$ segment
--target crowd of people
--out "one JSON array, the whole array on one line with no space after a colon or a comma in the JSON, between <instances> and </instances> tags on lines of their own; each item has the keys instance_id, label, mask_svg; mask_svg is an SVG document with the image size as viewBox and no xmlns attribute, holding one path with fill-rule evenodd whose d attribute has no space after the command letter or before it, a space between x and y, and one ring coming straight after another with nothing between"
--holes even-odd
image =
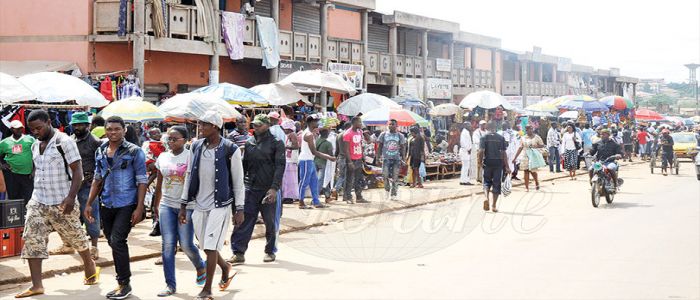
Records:
<instances>
[{"instance_id":1,"label":"crowd of people","mask_svg":"<svg viewBox=\"0 0 700 300\"><path fill-rule=\"evenodd\" d=\"M522 169L526 192L530 190L530 179L534 180L536 190L540 189L538 172L547 166L550 172L567 171L571 180L576 180L577 169L590 167L590 155L600 160L616 154L630 161L635 157L646 159L660 148L663 152L664 175L673 142L669 130L648 126L613 123L592 128L588 123L552 122L544 135L529 123L518 120L469 120L455 127L448 138L438 137L433 145L430 131L417 126L399 128L397 120L389 120L382 130L370 131L358 116L343 123L322 114L308 114L299 122L284 118L277 112L239 118L227 126L219 112L210 111L199 117L197 124L127 124L119 117L102 118L79 111L71 115L71 136L53 128L47 111L33 110L25 122L11 121L11 135L0 142L0 158L9 199L24 199L26 206L25 242L21 257L29 262L32 286L15 297L20 298L43 294L41 263L51 255L79 253L85 268L85 285L99 283L100 268L93 262L99 258L98 241L102 233L110 246L116 271L117 287L105 296L110 299L123 299L132 294L128 239L132 228L150 214L153 219L153 236L161 235L164 287L157 295L163 297L176 294L175 257L178 247L186 254L197 274L196 281L202 288L197 299L211 299L216 270L220 269L217 288L227 290L237 272L231 266L245 263L245 255L256 223L264 223L266 241L264 262L276 261L282 203L298 203L299 209L325 209L340 199L350 205L371 202L362 195L368 184L368 170L380 168L385 200L397 201L400 187L423 188L426 157L433 150L458 154L462 164L459 180L461 185L482 184L486 193L483 210L498 212L497 202L505 181L518 180ZM57 231L63 242L58 249L47 250L48 234ZM233 256L226 261L221 252L228 239ZM234 227L230 237L226 236L232 223ZM310 204L305 201L308 191L311 199Z\"/></svg>"}]
</instances>

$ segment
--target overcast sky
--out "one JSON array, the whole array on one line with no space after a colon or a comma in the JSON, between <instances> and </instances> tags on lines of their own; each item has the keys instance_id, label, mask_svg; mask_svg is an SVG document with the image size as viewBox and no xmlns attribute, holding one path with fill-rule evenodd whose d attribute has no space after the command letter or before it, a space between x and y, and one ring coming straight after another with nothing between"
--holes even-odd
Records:
<instances>
[{"instance_id":1,"label":"overcast sky","mask_svg":"<svg viewBox=\"0 0 700 300\"><path fill-rule=\"evenodd\" d=\"M533 46L541 47L544 54L571 58L575 64L587 65L602 69L617 67L621 69L621 75L642 78L663 78L667 81L688 81L688 70L682 65L693 62L700 63L700 0L593 0L579 1L545 0L427 0L376 0L377 12L390 13L396 10L461 23L461 30L500 38L504 49L520 51L531 51Z\"/></svg>"}]
</instances>

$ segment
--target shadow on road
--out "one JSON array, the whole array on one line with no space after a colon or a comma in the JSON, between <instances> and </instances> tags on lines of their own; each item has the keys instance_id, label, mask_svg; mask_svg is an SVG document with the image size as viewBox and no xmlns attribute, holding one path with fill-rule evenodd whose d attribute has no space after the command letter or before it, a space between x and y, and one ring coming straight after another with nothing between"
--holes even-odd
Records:
<instances>
[{"instance_id":1,"label":"shadow on road","mask_svg":"<svg viewBox=\"0 0 700 300\"><path fill-rule=\"evenodd\" d=\"M654 206L652 205L642 204L623 202L613 202L612 204L602 205L601 204L601 208L608 209L619 209L638 208L649 208Z\"/></svg>"},{"instance_id":2,"label":"shadow on road","mask_svg":"<svg viewBox=\"0 0 700 300\"><path fill-rule=\"evenodd\" d=\"M288 261L280 260L276 260L276 263L252 264L245 264L245 267L260 268L264 269L267 268L282 268L286 269L290 271L296 271L305 272L310 275L320 275L329 274L333 272L333 270L329 269L300 264Z\"/></svg>"}]
</instances>

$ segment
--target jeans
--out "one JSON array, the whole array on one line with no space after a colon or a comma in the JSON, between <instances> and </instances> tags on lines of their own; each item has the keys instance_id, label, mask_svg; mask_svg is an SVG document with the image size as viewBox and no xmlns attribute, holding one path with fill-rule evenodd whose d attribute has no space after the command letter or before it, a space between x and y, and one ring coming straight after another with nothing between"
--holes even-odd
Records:
<instances>
[{"instance_id":1,"label":"jeans","mask_svg":"<svg viewBox=\"0 0 700 300\"><path fill-rule=\"evenodd\" d=\"M338 177L335 182L335 186L333 188L337 191L339 191L343 189L345 183L346 175L346 159L343 157L338 157L336 166L337 166L338 173Z\"/></svg>"},{"instance_id":2,"label":"jeans","mask_svg":"<svg viewBox=\"0 0 700 300\"><path fill-rule=\"evenodd\" d=\"M162 237L162 254L163 268L166 284L169 287L176 289L175 267L175 257L177 250L176 246L178 242L184 252L195 268L197 270L201 270L206 268L206 263L200 255L199 249L194 245L194 230L191 217L193 210L187 209L187 224L183 225L179 223L178 217L180 209L169 207L164 205L160 205L159 212L159 220Z\"/></svg>"},{"instance_id":3,"label":"jeans","mask_svg":"<svg viewBox=\"0 0 700 300\"><path fill-rule=\"evenodd\" d=\"M309 188L310 188L312 196L312 201L314 205L320 205L319 194L319 189L318 176L316 172L316 168L313 160L300 160L299 163L299 190L300 200L303 204L303 201L307 186Z\"/></svg>"},{"instance_id":4,"label":"jeans","mask_svg":"<svg viewBox=\"0 0 700 300\"><path fill-rule=\"evenodd\" d=\"M318 187L319 193L324 195L327 198L331 197L330 196L330 188L328 187L324 187L323 185L325 178L325 168L317 168L318 180Z\"/></svg>"},{"instance_id":5,"label":"jeans","mask_svg":"<svg viewBox=\"0 0 700 300\"><path fill-rule=\"evenodd\" d=\"M348 200L352 199L351 193L354 187L356 199L363 199L361 194L363 189L362 182L364 177L363 172L363 160L353 160L347 163L352 164L352 165L346 167L346 176L345 181L344 200Z\"/></svg>"},{"instance_id":6,"label":"jeans","mask_svg":"<svg viewBox=\"0 0 700 300\"><path fill-rule=\"evenodd\" d=\"M100 232L100 220L99 205L99 201L94 201L92 205L92 210L93 216L95 220L94 223L86 222L83 215L85 210L91 187L91 184L84 184L80 189L77 195L80 207L81 217L81 223L85 224L87 232L91 239L95 239L99 238Z\"/></svg>"},{"instance_id":7,"label":"jeans","mask_svg":"<svg viewBox=\"0 0 700 300\"><path fill-rule=\"evenodd\" d=\"M548 160L550 172L554 172L554 166L556 166L556 170L557 172L561 172L561 168L560 157L559 148L557 147L549 147L548 150L548 155L549 153Z\"/></svg>"},{"instance_id":8,"label":"jeans","mask_svg":"<svg viewBox=\"0 0 700 300\"><path fill-rule=\"evenodd\" d=\"M272 254L276 251L276 245L278 226L276 223L277 203L264 204L262 201L268 190L256 190L246 189L244 212L244 219L243 223L235 228L231 237L232 245L232 252L235 254L245 254L254 229L258 214L261 214L265 225L266 244L265 249L265 253Z\"/></svg>"},{"instance_id":9,"label":"jeans","mask_svg":"<svg viewBox=\"0 0 700 300\"><path fill-rule=\"evenodd\" d=\"M131 276L130 267L130 257L127 243L127 239L131 229L131 218L133 213L136 208L136 204L117 208L110 208L102 206L100 212L103 224L104 233L109 245L112 249L112 254L116 272L116 279L120 285L129 285Z\"/></svg>"},{"instance_id":10,"label":"jeans","mask_svg":"<svg viewBox=\"0 0 700 300\"><path fill-rule=\"evenodd\" d=\"M398 176L401 166L401 160L397 159L384 159L383 164L382 172L384 179L384 187L385 191L389 192L390 190L392 196L396 196L398 188Z\"/></svg>"}]
</instances>

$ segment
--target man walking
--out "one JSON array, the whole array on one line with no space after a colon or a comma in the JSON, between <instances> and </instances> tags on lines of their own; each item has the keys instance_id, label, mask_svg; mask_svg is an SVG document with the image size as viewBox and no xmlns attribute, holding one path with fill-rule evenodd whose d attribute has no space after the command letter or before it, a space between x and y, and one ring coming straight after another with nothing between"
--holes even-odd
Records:
<instances>
[{"instance_id":1,"label":"man walking","mask_svg":"<svg viewBox=\"0 0 700 300\"><path fill-rule=\"evenodd\" d=\"M403 134L399 133L397 130L397 120L393 119L389 121L388 127L388 131L382 132L377 140L379 152L377 154L377 161L382 162L382 167L384 180L385 198L394 201L398 200L397 193L399 183L398 176L403 160L406 155L406 140Z\"/></svg>"},{"instance_id":2,"label":"man walking","mask_svg":"<svg viewBox=\"0 0 700 300\"><path fill-rule=\"evenodd\" d=\"M561 172L561 168L559 147L561 143L561 135L558 128L558 123L552 122L547 134L548 159L550 172L554 172L554 168L556 165L556 172L559 173Z\"/></svg>"},{"instance_id":3,"label":"man walking","mask_svg":"<svg viewBox=\"0 0 700 300\"><path fill-rule=\"evenodd\" d=\"M460 136L460 144L459 153L462 163L460 175L460 185L473 185L470 181L469 172L470 170L472 142L471 135L471 123L465 120Z\"/></svg>"},{"instance_id":4,"label":"man walking","mask_svg":"<svg viewBox=\"0 0 700 300\"><path fill-rule=\"evenodd\" d=\"M107 118L105 127L107 141L100 146L95 155L95 174L84 214L88 222L95 222L92 209L97 197L101 200L100 216L103 226L104 234L112 250L118 287L105 295L110 299L124 299L132 293L130 282L131 273L130 268L130 257L127 239L132 227L142 221L144 217L144 202L147 181L145 155L140 147L124 140L126 125L121 117L114 116Z\"/></svg>"},{"instance_id":5,"label":"man walking","mask_svg":"<svg viewBox=\"0 0 700 300\"><path fill-rule=\"evenodd\" d=\"M307 127L302 133L302 137L301 148L299 156L299 186L300 208L306 208L304 201L307 186L311 190L313 207L322 208L328 207L324 204L319 201L318 176L314 160L317 157L330 161L335 161L335 157L319 152L316 148L315 137L313 132L318 128L318 117L311 115L306 118Z\"/></svg>"},{"instance_id":6,"label":"man walking","mask_svg":"<svg viewBox=\"0 0 700 300\"><path fill-rule=\"evenodd\" d=\"M93 216L96 222L86 222L83 215L89 196L95 168L95 154L101 143L94 135L90 134L89 128L90 124L87 113L83 112L77 112L72 115L70 124L73 129L74 134L70 137L76 142L80 155L83 174L83 180L77 195L81 217L81 223L85 224L86 229L91 242L90 254L95 261L99 258L99 252L97 247L100 230L99 203L95 201L92 206ZM67 254L72 254L75 250L65 241L63 241L63 246L58 249L50 251L50 255Z\"/></svg>"},{"instance_id":7,"label":"man walking","mask_svg":"<svg viewBox=\"0 0 700 300\"><path fill-rule=\"evenodd\" d=\"M23 199L25 206L32 196L33 186L34 182L32 176L33 167L31 146L36 142L34 138L24 134L24 125L19 120L13 120L10 124L12 135L4 139L0 143L0 164L1 162L7 189L7 194L8 198L14 200Z\"/></svg>"},{"instance_id":8,"label":"man walking","mask_svg":"<svg viewBox=\"0 0 700 300\"><path fill-rule=\"evenodd\" d=\"M472 147L471 149L472 153L476 152L477 154L480 150L480 141L482 137L486 134L486 121L482 120L479 123L479 128L473 131L472 138ZM471 156L472 160L470 166L470 175L471 179L481 183L483 175L482 168L481 164L478 163L477 157L478 155Z\"/></svg>"},{"instance_id":9,"label":"man walking","mask_svg":"<svg viewBox=\"0 0 700 300\"><path fill-rule=\"evenodd\" d=\"M503 174L509 174L511 171L507 162L506 145L505 139L501 136L495 133L497 124L492 120L488 125L488 133L481 138L479 152L478 156L479 164L484 166L483 184L486 198L483 204L483 209L489 212L489 194L492 195L491 209L494 213L498 212L497 205L497 201L501 191L501 181Z\"/></svg>"},{"instance_id":10,"label":"man walking","mask_svg":"<svg viewBox=\"0 0 700 300\"><path fill-rule=\"evenodd\" d=\"M362 143L363 135L361 130L362 128L362 122L361 118L356 116L352 118L352 127L345 132L343 136L344 148L340 150L344 151L346 162L346 174L343 201L344 201L350 204L359 203L370 203L362 197L363 183L363 171L364 159ZM353 189L354 186L356 200L353 200L351 193Z\"/></svg>"},{"instance_id":11,"label":"man walking","mask_svg":"<svg viewBox=\"0 0 700 300\"><path fill-rule=\"evenodd\" d=\"M344 186L347 173L347 169L346 165L347 159L345 155L345 142L343 138L346 132L352 127L352 123L348 122L343 124L336 137L337 170L338 175L333 188L331 191L331 196L335 201L338 197L338 191L342 191Z\"/></svg>"},{"instance_id":12,"label":"man walking","mask_svg":"<svg viewBox=\"0 0 700 300\"><path fill-rule=\"evenodd\" d=\"M245 206L242 224L234 229L231 239L234 256L229 261L235 264L241 264L245 262L245 254L254 229L258 214L261 214L265 225L265 231L266 241L264 262L271 262L275 260L276 243L279 227L277 217L280 211L277 195L281 185L286 164L284 142L271 134L270 129L270 117L260 114L255 117L252 123L254 128L254 136L246 142L243 163L246 184L245 191Z\"/></svg>"},{"instance_id":13,"label":"man walking","mask_svg":"<svg viewBox=\"0 0 700 300\"><path fill-rule=\"evenodd\" d=\"M21 258L28 261L32 282L31 287L15 296L17 298L24 298L45 293L42 281L42 260L48 258L47 246L49 235L54 230L58 232L65 242L78 251L82 260L85 271L84 285L93 285L99 283L99 270L90 256L88 241L80 224L80 216L79 209L75 208L77 195L83 179L83 173L80 161L80 154L76 143L65 134L57 131L51 127L48 113L43 110L35 110L28 115L28 124L33 134L40 141L31 147L31 152L36 166L35 187L27 207L26 220L23 236L24 242Z\"/></svg>"},{"instance_id":14,"label":"man walking","mask_svg":"<svg viewBox=\"0 0 700 300\"><path fill-rule=\"evenodd\" d=\"M186 224L187 216L187 203L194 201L195 207L191 217L196 238L199 242L199 248L206 253L206 280L198 299L209 299L212 295L212 286L217 265L222 269L222 276L218 285L221 292L227 289L236 273L220 254L223 247L226 234L233 214L233 222L237 226L243 223L244 191L243 169L241 152L234 143L220 135L224 120L218 112L208 111L198 120L199 135L202 138L191 145L190 161L183 188L183 202L180 207L179 218L181 224ZM254 224L257 215L252 216Z\"/></svg>"},{"instance_id":15,"label":"man walking","mask_svg":"<svg viewBox=\"0 0 700 300\"><path fill-rule=\"evenodd\" d=\"M227 139L233 142L238 146L242 153L246 142L250 136L248 129L245 116L239 116L235 122L235 129L228 134Z\"/></svg>"}]
</instances>

